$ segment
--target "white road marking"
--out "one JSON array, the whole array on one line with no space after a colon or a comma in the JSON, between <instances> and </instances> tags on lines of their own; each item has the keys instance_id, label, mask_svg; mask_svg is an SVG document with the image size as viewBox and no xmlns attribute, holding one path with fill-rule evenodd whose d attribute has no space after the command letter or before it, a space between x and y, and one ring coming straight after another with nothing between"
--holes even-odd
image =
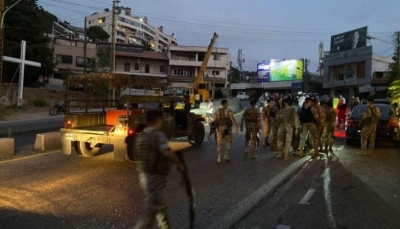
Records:
<instances>
[{"instance_id":1,"label":"white road marking","mask_svg":"<svg viewBox=\"0 0 400 229\"><path fill-rule=\"evenodd\" d=\"M0 164L11 162L13 162L25 160L38 157L47 155L56 153L60 153L60 150L56 150L56 151L47 152L45 153L41 153L29 156L27 156L19 158L11 159L3 161L0 161Z\"/></svg>"},{"instance_id":2,"label":"white road marking","mask_svg":"<svg viewBox=\"0 0 400 229\"><path fill-rule=\"evenodd\" d=\"M291 226L283 225L279 225L275 228L278 229L291 229Z\"/></svg>"},{"instance_id":3,"label":"white road marking","mask_svg":"<svg viewBox=\"0 0 400 229\"><path fill-rule=\"evenodd\" d=\"M332 199L330 190L331 182L331 174L330 167L327 167L324 172L324 197L326 205L327 215L331 228L336 228L336 222L334 217L332 203Z\"/></svg>"},{"instance_id":4,"label":"white road marking","mask_svg":"<svg viewBox=\"0 0 400 229\"><path fill-rule=\"evenodd\" d=\"M316 190L317 189L312 189L308 190L306 194L303 197L298 204L308 204L308 200L309 201Z\"/></svg>"},{"instance_id":5,"label":"white road marking","mask_svg":"<svg viewBox=\"0 0 400 229\"><path fill-rule=\"evenodd\" d=\"M338 147L336 151L340 151L344 149L344 148L343 144L342 146Z\"/></svg>"}]
</instances>

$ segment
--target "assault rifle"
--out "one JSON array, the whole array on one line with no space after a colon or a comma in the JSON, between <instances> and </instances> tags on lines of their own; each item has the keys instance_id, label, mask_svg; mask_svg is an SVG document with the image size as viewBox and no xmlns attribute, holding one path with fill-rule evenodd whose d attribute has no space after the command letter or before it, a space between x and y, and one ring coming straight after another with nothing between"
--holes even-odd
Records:
<instances>
[{"instance_id":1,"label":"assault rifle","mask_svg":"<svg viewBox=\"0 0 400 229\"><path fill-rule=\"evenodd\" d=\"M185 168L184 172L182 172L182 178L181 185L185 185L187 196L188 194L189 200L189 205L190 227L192 229L194 228L195 213L194 206L195 208L194 197L194 191L191 184L188 174L187 166L183 157L183 155L182 151L177 151L176 154L180 161L181 161Z\"/></svg>"}]
</instances>

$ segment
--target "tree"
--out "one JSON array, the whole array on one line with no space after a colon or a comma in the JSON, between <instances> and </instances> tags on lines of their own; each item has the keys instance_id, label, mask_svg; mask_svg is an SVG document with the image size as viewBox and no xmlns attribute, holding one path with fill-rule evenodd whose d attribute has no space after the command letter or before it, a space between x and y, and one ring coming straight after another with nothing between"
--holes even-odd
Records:
<instances>
[{"instance_id":1,"label":"tree","mask_svg":"<svg viewBox=\"0 0 400 229\"><path fill-rule=\"evenodd\" d=\"M391 93L391 103L396 103L394 102L400 103L400 55L399 57L400 48L398 42L396 41L397 46L396 44L395 53L393 57L392 56L393 61L389 66L389 72L388 72L391 83L389 90ZM400 36L400 33L397 33L397 36ZM399 39L400 41L400 38L396 38Z\"/></svg>"},{"instance_id":2,"label":"tree","mask_svg":"<svg viewBox=\"0 0 400 229\"><path fill-rule=\"evenodd\" d=\"M104 31L102 27L98 26L91 26L86 30L86 34L88 38L94 41L109 41L107 40L111 37L110 36L106 31Z\"/></svg>"},{"instance_id":3,"label":"tree","mask_svg":"<svg viewBox=\"0 0 400 229\"><path fill-rule=\"evenodd\" d=\"M233 67L231 67L229 75L230 83L240 83L240 72L237 68Z\"/></svg>"},{"instance_id":4,"label":"tree","mask_svg":"<svg viewBox=\"0 0 400 229\"><path fill-rule=\"evenodd\" d=\"M99 46L97 50L97 59L94 70L93 68L92 71L95 72L108 72L110 68L110 61L111 63L110 57L111 47L109 46Z\"/></svg>"},{"instance_id":5,"label":"tree","mask_svg":"<svg viewBox=\"0 0 400 229\"><path fill-rule=\"evenodd\" d=\"M20 58L21 40L25 40L27 44L26 49L26 59L32 61L41 62L41 68L26 66L25 71L25 85L31 86L36 84L40 75L47 76L52 75L55 65L53 58L53 49L49 46L50 40L45 34L51 33L53 22L57 22L58 20L56 16L46 11L40 6L39 7L36 0L24 0L19 3L6 14L4 21L4 55ZM11 79L18 65L14 63L4 62L3 75L4 82L10 82ZM16 0L6 0L4 5L9 6L16 2Z\"/></svg>"},{"instance_id":6,"label":"tree","mask_svg":"<svg viewBox=\"0 0 400 229\"><path fill-rule=\"evenodd\" d=\"M152 47L150 42L148 41L144 41L143 39L142 43L143 47L143 50L150 51L152 51Z\"/></svg>"}]
</instances>

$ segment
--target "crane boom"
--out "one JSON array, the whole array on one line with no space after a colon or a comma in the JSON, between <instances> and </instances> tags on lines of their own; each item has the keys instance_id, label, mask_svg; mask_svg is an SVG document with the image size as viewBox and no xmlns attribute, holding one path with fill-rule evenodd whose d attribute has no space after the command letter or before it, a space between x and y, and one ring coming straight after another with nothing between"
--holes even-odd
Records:
<instances>
[{"instance_id":1,"label":"crane boom","mask_svg":"<svg viewBox=\"0 0 400 229\"><path fill-rule=\"evenodd\" d=\"M195 80L194 85L194 89L197 90L198 90L198 84L204 82L204 74L207 67L208 62L215 44L218 37L218 33L214 33L213 37L211 40L201 66Z\"/></svg>"}]
</instances>

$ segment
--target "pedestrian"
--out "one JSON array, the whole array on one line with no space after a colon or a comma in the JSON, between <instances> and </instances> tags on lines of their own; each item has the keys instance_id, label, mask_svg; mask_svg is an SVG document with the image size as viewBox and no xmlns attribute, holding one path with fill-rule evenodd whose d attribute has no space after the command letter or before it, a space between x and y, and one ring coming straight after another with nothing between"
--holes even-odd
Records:
<instances>
[{"instance_id":1,"label":"pedestrian","mask_svg":"<svg viewBox=\"0 0 400 229\"><path fill-rule=\"evenodd\" d=\"M160 228L171 228L167 215L167 209L162 196L162 192L166 186L169 169L170 166L169 161L171 161L177 165L179 171L183 172L185 167L168 145L168 141L165 133L161 130L163 123L163 117L161 112L157 111L149 111L146 115L146 120L147 126L136 138L134 146L138 161L137 168L140 184L145 196L144 204L145 208L142 216L136 225L134 229L143 229L152 228L156 220Z\"/></svg>"},{"instance_id":2,"label":"pedestrian","mask_svg":"<svg viewBox=\"0 0 400 229\"><path fill-rule=\"evenodd\" d=\"M244 159L246 159L249 152L250 150L251 154L251 159L256 159L257 157L256 153L257 147L257 135L259 132L261 128L261 118L259 110L256 107L256 100L251 100L250 103L251 107L247 109L246 109L241 118L240 131L243 132L243 123L244 121L246 126L245 141L245 147L246 147L244 155Z\"/></svg>"},{"instance_id":3,"label":"pedestrian","mask_svg":"<svg viewBox=\"0 0 400 229\"><path fill-rule=\"evenodd\" d=\"M338 118L337 128L338 130L342 128L340 127L343 126L343 130L345 125L346 120L346 116L347 110L348 108L346 104L341 101L340 100L337 108L338 112L337 114Z\"/></svg>"},{"instance_id":4,"label":"pedestrian","mask_svg":"<svg viewBox=\"0 0 400 229\"><path fill-rule=\"evenodd\" d=\"M312 143L314 150L312 157L313 158L317 158L319 154L318 149L319 146L318 143L317 120L319 119L317 111L313 107L312 105L313 103L311 98L306 98L306 100L301 110L299 119L302 126L302 132L300 138L299 148L296 153L297 156L304 156L304 148L307 136L311 134Z\"/></svg>"},{"instance_id":5,"label":"pedestrian","mask_svg":"<svg viewBox=\"0 0 400 229\"><path fill-rule=\"evenodd\" d=\"M235 125L235 131L237 135L239 131L239 129L236 120L235 120L233 112L228 107L228 102L225 98L221 102L221 104L222 108L218 109L214 114L214 120L217 125L216 127L217 129L217 162L220 163L221 161L222 142L224 138L225 139L227 143L226 144L226 151L224 155L224 160L227 162L231 161L230 160L230 154L232 143L232 125Z\"/></svg>"},{"instance_id":6,"label":"pedestrian","mask_svg":"<svg viewBox=\"0 0 400 229\"><path fill-rule=\"evenodd\" d=\"M332 148L334 141L335 124L336 120L336 114L333 108L333 103L330 101L325 104L326 110L325 126L323 131L322 138L322 142L324 146L323 152L327 154L329 152L333 154L333 150Z\"/></svg>"},{"instance_id":7,"label":"pedestrian","mask_svg":"<svg viewBox=\"0 0 400 229\"><path fill-rule=\"evenodd\" d=\"M373 97L369 97L367 101L367 109L365 110L361 119L361 122L363 126L361 133L361 146L362 152L358 153L356 154L364 156L367 155L372 155L375 143L376 133L377 124L378 124L381 114L379 108L375 106ZM367 146L367 142L369 142L369 145L367 149Z\"/></svg>"},{"instance_id":8,"label":"pedestrian","mask_svg":"<svg viewBox=\"0 0 400 229\"><path fill-rule=\"evenodd\" d=\"M290 160L289 154L290 148L292 145L293 134L298 135L297 122L297 115L296 110L292 107L292 103L291 99L285 99L284 104L284 108L281 109L278 115L279 124L278 139L278 144L279 152L277 158L286 160Z\"/></svg>"},{"instance_id":9,"label":"pedestrian","mask_svg":"<svg viewBox=\"0 0 400 229\"><path fill-rule=\"evenodd\" d=\"M270 115L271 109L273 105L273 101L272 99L268 99L267 101L267 105L262 109L263 125L263 138L262 145L265 147L269 146L268 140L269 134L271 130L271 124Z\"/></svg>"},{"instance_id":10,"label":"pedestrian","mask_svg":"<svg viewBox=\"0 0 400 229\"><path fill-rule=\"evenodd\" d=\"M208 125L210 122L210 118L212 122L213 108L213 99L209 99L208 101L206 113L206 121Z\"/></svg>"},{"instance_id":11,"label":"pedestrian","mask_svg":"<svg viewBox=\"0 0 400 229\"><path fill-rule=\"evenodd\" d=\"M318 114L317 127L319 147L319 151L322 152L323 150L323 145L321 140L325 125L326 116L325 114L325 110L320 104L320 102L318 98L314 98L313 105Z\"/></svg>"},{"instance_id":12,"label":"pedestrian","mask_svg":"<svg viewBox=\"0 0 400 229\"><path fill-rule=\"evenodd\" d=\"M282 107L282 100L281 98L277 98L274 105L271 109L270 114L272 131L271 148L271 150L277 151L278 149L278 139L279 121L277 117Z\"/></svg>"}]
</instances>

